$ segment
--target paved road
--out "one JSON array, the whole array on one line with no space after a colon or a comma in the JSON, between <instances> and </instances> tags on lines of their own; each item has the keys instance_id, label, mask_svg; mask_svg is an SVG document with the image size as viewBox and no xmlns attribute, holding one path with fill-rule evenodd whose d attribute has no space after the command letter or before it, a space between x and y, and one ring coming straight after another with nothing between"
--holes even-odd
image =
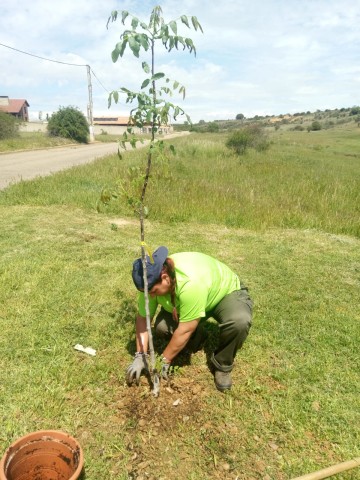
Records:
<instances>
[{"instance_id":1,"label":"paved road","mask_svg":"<svg viewBox=\"0 0 360 480\"><path fill-rule=\"evenodd\" d=\"M73 166L91 162L96 159L112 154L116 154L118 150L118 143L99 143L83 145L73 145L65 147L59 147L42 150L25 151L12 153L4 153L0 154L0 189L6 188L9 184L24 180L32 179L38 176L44 176ZM178 132L166 136L164 139L168 139L189 134L189 132ZM137 148L143 147L149 142L145 140L143 144L138 143Z\"/></svg>"},{"instance_id":2,"label":"paved road","mask_svg":"<svg viewBox=\"0 0 360 480\"><path fill-rule=\"evenodd\" d=\"M98 158L111 154L117 153L118 143L97 143L85 145L73 145L66 147L59 147L42 150L24 151L20 152L0 154L0 189L4 188L10 184L22 180L32 179L40 175L47 175L77 165L88 163Z\"/></svg>"}]
</instances>

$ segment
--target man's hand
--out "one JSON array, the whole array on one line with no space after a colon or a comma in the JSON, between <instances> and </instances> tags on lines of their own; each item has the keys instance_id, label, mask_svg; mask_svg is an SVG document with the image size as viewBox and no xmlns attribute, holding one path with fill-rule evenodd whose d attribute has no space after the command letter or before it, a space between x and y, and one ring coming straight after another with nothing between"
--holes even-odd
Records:
<instances>
[{"instance_id":1,"label":"man's hand","mask_svg":"<svg viewBox=\"0 0 360 480\"><path fill-rule=\"evenodd\" d=\"M169 372L171 364L165 357L163 357L161 371L161 378L167 381L168 380Z\"/></svg>"},{"instance_id":2,"label":"man's hand","mask_svg":"<svg viewBox=\"0 0 360 480\"><path fill-rule=\"evenodd\" d=\"M129 366L126 371L126 381L129 386L135 381L136 385L139 385L140 376L143 371L147 372L149 375L148 359L148 355L144 353L137 352L132 363Z\"/></svg>"}]
</instances>

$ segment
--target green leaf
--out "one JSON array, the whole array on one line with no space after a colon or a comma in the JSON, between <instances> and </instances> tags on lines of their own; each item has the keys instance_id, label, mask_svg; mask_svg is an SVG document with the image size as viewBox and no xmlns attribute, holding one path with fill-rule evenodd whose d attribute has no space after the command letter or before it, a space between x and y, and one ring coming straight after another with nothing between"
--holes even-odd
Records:
<instances>
[{"instance_id":1,"label":"green leaf","mask_svg":"<svg viewBox=\"0 0 360 480\"><path fill-rule=\"evenodd\" d=\"M134 17L133 18L131 24L133 30L135 30L139 23L139 22L138 18Z\"/></svg>"},{"instance_id":2,"label":"green leaf","mask_svg":"<svg viewBox=\"0 0 360 480\"><path fill-rule=\"evenodd\" d=\"M193 49L196 54L196 52L192 39L188 38L186 38L185 41L185 43L187 47L190 51L190 53L191 53Z\"/></svg>"},{"instance_id":3,"label":"green leaf","mask_svg":"<svg viewBox=\"0 0 360 480\"><path fill-rule=\"evenodd\" d=\"M118 12L115 10L116 11L112 11L110 17L109 16L106 26L107 30L108 28L108 26L110 22L111 19L112 22L116 21Z\"/></svg>"},{"instance_id":4,"label":"green leaf","mask_svg":"<svg viewBox=\"0 0 360 480\"><path fill-rule=\"evenodd\" d=\"M146 23L142 22L141 21L140 26L145 30L149 29L148 28Z\"/></svg>"},{"instance_id":5,"label":"green leaf","mask_svg":"<svg viewBox=\"0 0 360 480\"><path fill-rule=\"evenodd\" d=\"M189 29L190 27L187 16L183 15L182 14L181 19L182 23L186 25Z\"/></svg>"},{"instance_id":6,"label":"green leaf","mask_svg":"<svg viewBox=\"0 0 360 480\"><path fill-rule=\"evenodd\" d=\"M112 51L111 56L113 63L114 63L118 60L120 52L119 51L116 46L115 49Z\"/></svg>"},{"instance_id":7,"label":"green leaf","mask_svg":"<svg viewBox=\"0 0 360 480\"><path fill-rule=\"evenodd\" d=\"M120 46L119 51L120 56L122 57L124 53L128 39L126 39L128 38L124 39Z\"/></svg>"},{"instance_id":8,"label":"green leaf","mask_svg":"<svg viewBox=\"0 0 360 480\"><path fill-rule=\"evenodd\" d=\"M147 62L143 62L142 65L142 69L143 69L145 73L150 73L150 68Z\"/></svg>"},{"instance_id":9,"label":"green leaf","mask_svg":"<svg viewBox=\"0 0 360 480\"><path fill-rule=\"evenodd\" d=\"M138 36L138 40L144 49L146 51L147 51L149 47L149 43L147 35L143 34L139 34Z\"/></svg>"},{"instance_id":10,"label":"green leaf","mask_svg":"<svg viewBox=\"0 0 360 480\"><path fill-rule=\"evenodd\" d=\"M169 44L168 51L170 52L173 48L175 44L175 42L174 37L169 37Z\"/></svg>"},{"instance_id":11,"label":"green leaf","mask_svg":"<svg viewBox=\"0 0 360 480\"><path fill-rule=\"evenodd\" d=\"M145 122L147 123L151 123L152 117L152 113L153 112L149 111L147 113Z\"/></svg>"},{"instance_id":12,"label":"green leaf","mask_svg":"<svg viewBox=\"0 0 360 480\"><path fill-rule=\"evenodd\" d=\"M203 30L196 16L192 16L191 19L193 26L196 32L198 28L200 29L203 34Z\"/></svg>"},{"instance_id":13,"label":"green leaf","mask_svg":"<svg viewBox=\"0 0 360 480\"><path fill-rule=\"evenodd\" d=\"M130 13L125 10L124 9L121 13L121 22L124 26L125 24L125 22L126 18L129 14Z\"/></svg>"},{"instance_id":14,"label":"green leaf","mask_svg":"<svg viewBox=\"0 0 360 480\"><path fill-rule=\"evenodd\" d=\"M168 25L164 25L166 24L162 25L159 36L161 37L163 41L166 41L169 36L169 29Z\"/></svg>"},{"instance_id":15,"label":"green leaf","mask_svg":"<svg viewBox=\"0 0 360 480\"><path fill-rule=\"evenodd\" d=\"M118 91L114 91L113 94L113 96L115 103L118 103L119 98L119 94Z\"/></svg>"},{"instance_id":16,"label":"green leaf","mask_svg":"<svg viewBox=\"0 0 360 480\"><path fill-rule=\"evenodd\" d=\"M179 82L178 81L174 81L173 88L175 90L178 88L179 84Z\"/></svg>"},{"instance_id":17,"label":"green leaf","mask_svg":"<svg viewBox=\"0 0 360 480\"><path fill-rule=\"evenodd\" d=\"M149 84L150 83L150 79L145 79L142 84L141 86L141 90L142 89L146 88Z\"/></svg>"},{"instance_id":18,"label":"green leaf","mask_svg":"<svg viewBox=\"0 0 360 480\"><path fill-rule=\"evenodd\" d=\"M185 99L185 88L183 85L179 90L180 95L182 92L183 96L183 99Z\"/></svg>"},{"instance_id":19,"label":"green leaf","mask_svg":"<svg viewBox=\"0 0 360 480\"><path fill-rule=\"evenodd\" d=\"M178 40L184 47L185 49L185 42L183 37L181 36L176 37L178 38Z\"/></svg>"},{"instance_id":20,"label":"green leaf","mask_svg":"<svg viewBox=\"0 0 360 480\"><path fill-rule=\"evenodd\" d=\"M177 35L177 25L175 21L171 21L170 20L169 25L174 34Z\"/></svg>"},{"instance_id":21,"label":"green leaf","mask_svg":"<svg viewBox=\"0 0 360 480\"><path fill-rule=\"evenodd\" d=\"M129 46L131 49L135 57L136 55L137 59L139 57L140 45L136 40L135 37L131 36L129 38Z\"/></svg>"},{"instance_id":22,"label":"green leaf","mask_svg":"<svg viewBox=\"0 0 360 480\"><path fill-rule=\"evenodd\" d=\"M176 153L174 145L171 144L169 147L171 152L175 155Z\"/></svg>"},{"instance_id":23,"label":"green leaf","mask_svg":"<svg viewBox=\"0 0 360 480\"><path fill-rule=\"evenodd\" d=\"M155 74L154 74L152 78L151 77L151 81L155 81L160 79L164 77L165 75L166 74L160 72Z\"/></svg>"},{"instance_id":24,"label":"green leaf","mask_svg":"<svg viewBox=\"0 0 360 480\"><path fill-rule=\"evenodd\" d=\"M112 96L112 92L111 92L108 97L108 108L110 108L111 104Z\"/></svg>"}]
</instances>

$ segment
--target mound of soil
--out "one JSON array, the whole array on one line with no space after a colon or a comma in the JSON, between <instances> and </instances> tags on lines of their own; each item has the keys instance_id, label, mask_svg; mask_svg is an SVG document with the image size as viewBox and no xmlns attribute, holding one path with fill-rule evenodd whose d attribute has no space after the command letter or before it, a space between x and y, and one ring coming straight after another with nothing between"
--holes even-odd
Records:
<instances>
[{"instance_id":1,"label":"mound of soil","mask_svg":"<svg viewBox=\"0 0 360 480\"><path fill-rule=\"evenodd\" d=\"M205 354L198 351L197 356L203 356L201 365L188 365L178 373L172 376L168 382L162 381L159 397L154 397L147 379L141 376L140 386L131 386L123 385L119 391L119 398L117 404L118 419L124 430L129 460L127 466L128 478L134 480L161 480L199 478L251 480L259 477L250 475L242 476L236 469L236 454L234 450L234 438L242 434L234 424L228 424L224 418L215 415L211 405L212 401L229 403L229 395L218 392L214 386L213 377L206 364Z\"/></svg>"}]
</instances>

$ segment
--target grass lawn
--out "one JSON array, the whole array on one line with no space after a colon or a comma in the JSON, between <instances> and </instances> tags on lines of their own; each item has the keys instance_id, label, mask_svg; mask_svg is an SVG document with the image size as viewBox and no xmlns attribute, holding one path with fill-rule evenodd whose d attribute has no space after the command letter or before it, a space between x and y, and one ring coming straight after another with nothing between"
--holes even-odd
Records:
<instances>
[{"instance_id":1,"label":"grass lawn","mask_svg":"<svg viewBox=\"0 0 360 480\"><path fill-rule=\"evenodd\" d=\"M168 386L163 385L159 399L152 398L145 378L137 389L124 385L124 373L134 351L134 318L136 311L136 292L131 279L132 262L140 254L138 221L117 201L99 213L94 209L102 187L115 184L114 179L141 160L141 151L127 153L122 161L115 156L37 180L15 184L0 193L0 354L0 452L20 436L37 429L62 429L79 439L85 453L85 476L86 480L133 479L180 479L285 480L359 456L360 288L359 189L359 159L354 146L356 132L344 129L333 132L276 132L271 149L261 154L252 152L238 160L223 148L223 136L196 135L174 141L178 154L169 173L166 164L158 163L149 190L150 217L146 222L147 241L152 248L165 243L171 251L198 250L219 258L239 273L255 302L253 327L243 349L238 353L231 392L224 394L217 392L205 361L216 341L216 323L208 322L209 338L204 350L188 358L178 357L178 369ZM92 358L73 349L77 343L97 349L97 355ZM337 476L346 480L360 478L356 469Z\"/></svg>"},{"instance_id":2,"label":"grass lawn","mask_svg":"<svg viewBox=\"0 0 360 480\"><path fill-rule=\"evenodd\" d=\"M18 136L13 138L0 140L0 153L11 152L15 151L28 150L40 149L67 145L73 143L72 141L64 138L56 137L51 137L41 132L21 132Z\"/></svg>"}]
</instances>

